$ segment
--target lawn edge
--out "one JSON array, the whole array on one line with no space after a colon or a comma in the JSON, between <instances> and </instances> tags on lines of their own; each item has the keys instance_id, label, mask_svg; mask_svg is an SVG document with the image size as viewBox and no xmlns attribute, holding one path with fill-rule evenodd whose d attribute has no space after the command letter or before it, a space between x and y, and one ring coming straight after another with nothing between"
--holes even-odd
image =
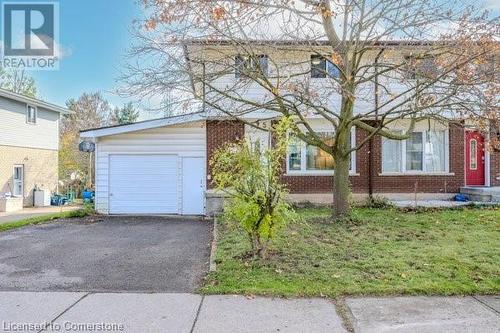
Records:
<instances>
[{"instance_id":1,"label":"lawn edge","mask_svg":"<svg viewBox=\"0 0 500 333\"><path fill-rule=\"evenodd\" d=\"M215 272L217 268L216 259L217 251L218 231L218 221L219 221L217 216L214 216L213 221L213 231L212 238L210 255L209 264L209 272Z\"/></svg>"},{"instance_id":2,"label":"lawn edge","mask_svg":"<svg viewBox=\"0 0 500 333\"><path fill-rule=\"evenodd\" d=\"M94 211L84 208L79 209L71 211L52 213L45 215L33 217L11 222L0 224L0 233L30 225L36 225L49 222L60 219L69 218L84 217L90 215Z\"/></svg>"}]
</instances>

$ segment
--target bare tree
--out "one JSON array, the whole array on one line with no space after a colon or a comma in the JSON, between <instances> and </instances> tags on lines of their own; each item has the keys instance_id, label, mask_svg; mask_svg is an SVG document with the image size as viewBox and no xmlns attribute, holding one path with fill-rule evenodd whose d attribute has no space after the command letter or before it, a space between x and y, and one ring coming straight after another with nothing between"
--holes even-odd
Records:
<instances>
[{"instance_id":1,"label":"bare tree","mask_svg":"<svg viewBox=\"0 0 500 333\"><path fill-rule=\"evenodd\" d=\"M27 74L25 70L6 70L0 67L0 87L7 90L30 97L37 97L37 89L35 80L31 76Z\"/></svg>"},{"instance_id":2,"label":"bare tree","mask_svg":"<svg viewBox=\"0 0 500 333\"><path fill-rule=\"evenodd\" d=\"M89 153L79 151L80 135L80 131L92 128L96 128L109 125L111 120L111 108L107 100L106 101L100 92L95 93L84 93L77 99L71 99L67 101L67 108L74 112L64 115L61 121L59 159L60 163L59 172L60 179L66 181L70 180L72 174L87 175L96 173L89 171ZM92 179L87 179L87 183L92 183Z\"/></svg>"},{"instance_id":3,"label":"bare tree","mask_svg":"<svg viewBox=\"0 0 500 333\"><path fill-rule=\"evenodd\" d=\"M432 118L440 120L457 118L470 111L482 119L485 114L476 91L482 91L488 82L498 82L496 78L486 75L482 64L492 64L491 59L498 55L498 20L470 8L464 8L460 1L416 0L258 0L209 1L173 0L167 1L145 0L146 11L150 16L137 34L138 43L131 53L136 57L145 57L150 61L137 61L129 66L129 75L123 78L128 82L128 93L146 96L150 93L174 91L182 111L204 106L205 110L237 119L257 128L260 124L249 119L287 116L294 120L293 130L295 137L332 155L335 165L333 190L334 216L340 218L349 214L349 172L350 156L377 135L396 140L406 139L418 120ZM333 128L333 136L327 140L310 124L318 117ZM351 131L354 127L366 131L368 135L360 142L350 143ZM404 131L392 131L390 124L405 118L407 127ZM494 66L493 77L499 71Z\"/></svg>"}]
</instances>

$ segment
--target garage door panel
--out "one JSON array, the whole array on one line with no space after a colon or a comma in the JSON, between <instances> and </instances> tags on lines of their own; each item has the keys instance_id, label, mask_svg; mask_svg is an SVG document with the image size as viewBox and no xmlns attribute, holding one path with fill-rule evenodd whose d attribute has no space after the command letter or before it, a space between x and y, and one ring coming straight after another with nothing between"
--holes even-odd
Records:
<instances>
[{"instance_id":1,"label":"garage door panel","mask_svg":"<svg viewBox=\"0 0 500 333\"><path fill-rule=\"evenodd\" d=\"M177 168L171 165L159 164L148 164L150 165L146 165L142 166L142 172L154 173L161 174L165 174L163 173L158 173L159 169L172 173L176 172ZM115 167L115 172L123 174L134 174L132 173L136 170L131 170L126 166L117 165L119 166Z\"/></svg>"},{"instance_id":2,"label":"garage door panel","mask_svg":"<svg viewBox=\"0 0 500 333\"><path fill-rule=\"evenodd\" d=\"M111 212L111 214L174 214L177 212L166 212L164 207L154 206L144 206L137 207L132 211L130 211L130 207L128 205L124 206L119 206L114 207L115 212Z\"/></svg>"},{"instance_id":3,"label":"garage door panel","mask_svg":"<svg viewBox=\"0 0 500 333\"><path fill-rule=\"evenodd\" d=\"M151 175L147 174L143 175L139 174L123 174L117 173L113 175L115 179L119 176L122 176L122 178L127 179L128 183L118 184L119 187L129 187L146 186L154 187L165 182L170 182L174 178L178 176L174 173L173 173L168 176L163 175L159 174L153 174ZM137 184L141 182L143 184Z\"/></svg>"},{"instance_id":4,"label":"garage door panel","mask_svg":"<svg viewBox=\"0 0 500 333\"><path fill-rule=\"evenodd\" d=\"M137 213L159 214L163 213L170 214L178 212L178 194L177 190L178 174L177 156L173 155L110 155L109 179L110 189L110 213L123 214L139 214Z\"/></svg>"},{"instance_id":5,"label":"garage door panel","mask_svg":"<svg viewBox=\"0 0 500 333\"><path fill-rule=\"evenodd\" d=\"M144 203L153 202L156 206L158 203L156 198L160 196L167 199L167 201L176 204L177 200L177 193L166 193L149 193L145 195L138 194L126 196L121 196L113 195L113 199L115 202L118 200L122 203L132 204L140 202Z\"/></svg>"}]
</instances>

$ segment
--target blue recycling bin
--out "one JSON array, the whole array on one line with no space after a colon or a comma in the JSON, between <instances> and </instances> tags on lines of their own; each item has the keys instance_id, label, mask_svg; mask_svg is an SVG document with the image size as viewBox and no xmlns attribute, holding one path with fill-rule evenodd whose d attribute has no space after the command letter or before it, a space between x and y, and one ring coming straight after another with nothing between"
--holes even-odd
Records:
<instances>
[{"instance_id":1,"label":"blue recycling bin","mask_svg":"<svg viewBox=\"0 0 500 333\"><path fill-rule=\"evenodd\" d=\"M62 195L61 195L56 194L51 197L51 205L54 206L60 206L64 205L68 203L68 198Z\"/></svg>"},{"instance_id":2,"label":"blue recycling bin","mask_svg":"<svg viewBox=\"0 0 500 333\"><path fill-rule=\"evenodd\" d=\"M82 195L84 203L94 203L95 191L88 190L84 190L82 193Z\"/></svg>"}]
</instances>

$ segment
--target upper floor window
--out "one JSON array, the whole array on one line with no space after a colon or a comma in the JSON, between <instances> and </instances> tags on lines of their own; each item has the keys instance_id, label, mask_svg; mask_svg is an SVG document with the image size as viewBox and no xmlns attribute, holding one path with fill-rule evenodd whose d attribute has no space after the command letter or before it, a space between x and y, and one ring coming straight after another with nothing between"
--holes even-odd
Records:
<instances>
[{"instance_id":1,"label":"upper floor window","mask_svg":"<svg viewBox=\"0 0 500 333\"><path fill-rule=\"evenodd\" d=\"M237 55L235 58L235 77L238 78L245 77L249 77L253 75L259 76L260 75L268 76L268 56L266 55L249 56L245 55Z\"/></svg>"},{"instance_id":2,"label":"upper floor window","mask_svg":"<svg viewBox=\"0 0 500 333\"><path fill-rule=\"evenodd\" d=\"M37 120L37 110L35 106L28 105L27 108L27 123L35 124Z\"/></svg>"},{"instance_id":3,"label":"upper floor window","mask_svg":"<svg viewBox=\"0 0 500 333\"><path fill-rule=\"evenodd\" d=\"M340 71L338 67L334 63L322 56L318 55L311 55L311 77L314 78L327 78L325 77L340 78Z\"/></svg>"}]
</instances>

